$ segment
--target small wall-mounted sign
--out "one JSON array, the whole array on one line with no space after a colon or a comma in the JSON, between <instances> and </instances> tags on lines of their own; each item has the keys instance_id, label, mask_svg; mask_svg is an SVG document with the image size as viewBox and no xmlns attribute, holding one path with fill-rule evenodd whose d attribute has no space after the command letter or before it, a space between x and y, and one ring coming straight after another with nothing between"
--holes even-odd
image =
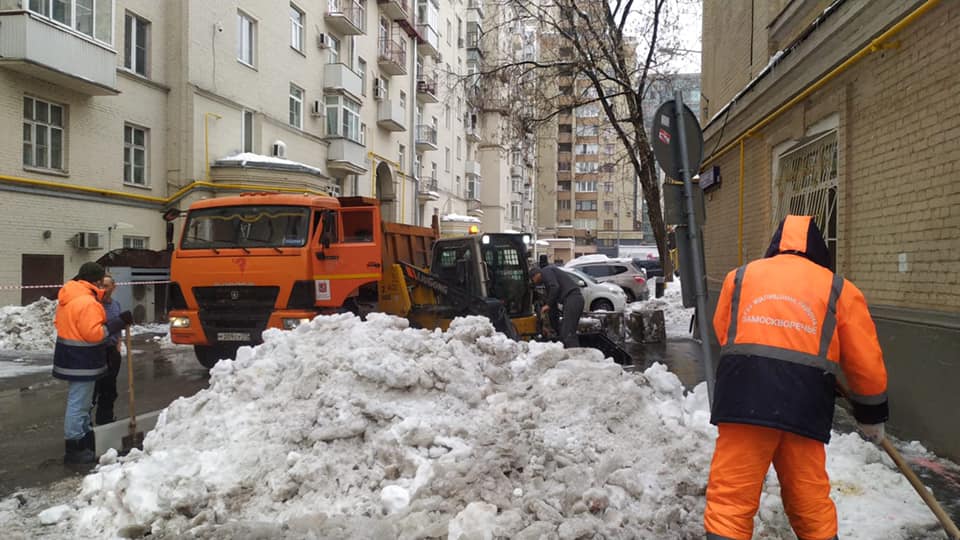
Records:
<instances>
[{"instance_id":1,"label":"small wall-mounted sign","mask_svg":"<svg viewBox=\"0 0 960 540\"><path fill-rule=\"evenodd\" d=\"M704 192L713 187L718 187L721 183L721 177L719 165L715 165L701 173L699 185Z\"/></svg>"}]
</instances>

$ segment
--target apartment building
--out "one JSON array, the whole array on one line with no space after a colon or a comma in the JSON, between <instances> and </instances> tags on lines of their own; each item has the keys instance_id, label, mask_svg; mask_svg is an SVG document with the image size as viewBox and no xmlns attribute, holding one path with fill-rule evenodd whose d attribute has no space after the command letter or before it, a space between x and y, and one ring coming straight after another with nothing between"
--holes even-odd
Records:
<instances>
[{"instance_id":1,"label":"apartment building","mask_svg":"<svg viewBox=\"0 0 960 540\"><path fill-rule=\"evenodd\" d=\"M0 240L0 285L54 285L73 275L80 265L121 247L165 249L164 209L188 206L193 200L250 190L279 190L377 197L387 220L429 224L431 214L464 214L487 206L481 186L506 183L509 155L481 159L480 141L488 123L482 110L470 106L464 83L470 58L482 59L483 5L465 0L329 0L319 2L264 0L0 0L0 98L4 120L0 127L0 222L9 233ZM54 290L0 289L0 305L26 302ZM490 213L497 217L484 224L489 231L510 228L509 214ZM506 196L489 205L508 208Z\"/></svg>"},{"instance_id":2,"label":"apartment building","mask_svg":"<svg viewBox=\"0 0 960 540\"><path fill-rule=\"evenodd\" d=\"M956 360L960 334L960 194L956 180L960 115L955 88L960 81L956 58L960 4L953 2L897 2L786 0L763 2L707 0L703 8L702 108L705 131L704 172L722 180L706 193L705 247L709 289L715 299L726 271L763 255L775 227L786 213L812 214L827 237L835 270L862 289L875 320L890 378L891 430L902 437L919 438L942 454L960 458L960 436L937 420L946 411L960 409L960 400L951 385L960 375Z\"/></svg>"},{"instance_id":3,"label":"apartment building","mask_svg":"<svg viewBox=\"0 0 960 540\"><path fill-rule=\"evenodd\" d=\"M555 96L560 112L539 129L537 151L538 174L536 215L538 236L542 238L573 238L575 256L600 253L616 256L620 246L639 245L644 240L634 217L634 197L635 175L633 167L599 103L595 101L597 95L589 80L570 71L561 70L555 80L548 81L541 90L546 96ZM557 36L545 34L541 45L545 59L569 60L573 58L573 49L555 41ZM631 46L628 55L635 56L635 49Z\"/></svg>"}]
</instances>

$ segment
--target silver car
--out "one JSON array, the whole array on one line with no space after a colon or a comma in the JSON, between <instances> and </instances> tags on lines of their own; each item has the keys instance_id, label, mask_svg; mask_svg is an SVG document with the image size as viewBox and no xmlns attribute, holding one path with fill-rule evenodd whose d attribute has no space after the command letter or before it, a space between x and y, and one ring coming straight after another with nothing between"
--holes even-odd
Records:
<instances>
[{"instance_id":1,"label":"silver car","mask_svg":"<svg viewBox=\"0 0 960 540\"><path fill-rule=\"evenodd\" d=\"M628 302L648 300L649 296L649 291L646 280L646 274L644 270L635 266L630 259L597 259L592 257L582 262L574 260L567 264L567 268L572 268L580 271L601 283L611 283L621 288L626 295Z\"/></svg>"},{"instance_id":2,"label":"silver car","mask_svg":"<svg viewBox=\"0 0 960 540\"><path fill-rule=\"evenodd\" d=\"M618 286L607 283L600 283L578 270L570 268L563 268L563 270L571 274L579 284L584 301L584 305L587 311L593 312L598 311L621 312L625 309L627 302L626 294Z\"/></svg>"}]
</instances>

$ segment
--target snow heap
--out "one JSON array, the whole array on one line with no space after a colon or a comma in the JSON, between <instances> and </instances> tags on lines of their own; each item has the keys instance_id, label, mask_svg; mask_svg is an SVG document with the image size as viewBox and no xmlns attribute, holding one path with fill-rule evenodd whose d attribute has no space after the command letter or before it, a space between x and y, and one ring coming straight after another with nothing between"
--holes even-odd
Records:
<instances>
[{"instance_id":1,"label":"snow heap","mask_svg":"<svg viewBox=\"0 0 960 540\"><path fill-rule=\"evenodd\" d=\"M451 213L441 216L440 221L443 222L451 222L472 223L479 224L483 222L480 219L475 217L469 216L460 215Z\"/></svg>"},{"instance_id":2,"label":"snow heap","mask_svg":"<svg viewBox=\"0 0 960 540\"><path fill-rule=\"evenodd\" d=\"M269 167L284 167L294 169L300 169L304 171L319 174L323 174L322 169L302 163L273 156L269 156L248 152L243 152L218 159L218 163L237 163L242 167L250 165L257 165Z\"/></svg>"},{"instance_id":3,"label":"snow heap","mask_svg":"<svg viewBox=\"0 0 960 540\"><path fill-rule=\"evenodd\" d=\"M113 452L103 458L97 471L84 479L79 497L60 526L73 537L98 538L152 534L157 537L332 538L568 539L592 537L675 539L701 537L705 487L716 428L710 425L704 384L685 396L680 381L659 364L640 374L628 373L593 350L564 350L555 344L515 343L494 332L486 318L455 319L447 332L410 329L406 320L372 313L366 323L346 314L321 317L290 332L267 330L263 346L241 349L235 361L221 361L211 372L210 388L173 404L162 413L156 429L147 435L143 449L118 460ZM845 539L914 538L936 521L875 448L855 435L839 436L828 454ZM759 515L757 538L786 538L790 529L779 503L775 477L770 475Z\"/></svg>"},{"instance_id":4,"label":"snow heap","mask_svg":"<svg viewBox=\"0 0 960 540\"><path fill-rule=\"evenodd\" d=\"M52 351L54 347L56 336L54 325L54 317L57 301L44 298L40 299L26 306L6 306L0 307L0 350L39 351Z\"/></svg>"},{"instance_id":5,"label":"snow heap","mask_svg":"<svg viewBox=\"0 0 960 540\"><path fill-rule=\"evenodd\" d=\"M690 324L696 308L684 308L682 304L682 285L679 277L670 282L666 282L663 298L655 298L655 280L651 279L647 281L650 293L649 300L628 304L625 314L638 311L663 310L667 338L678 338L691 337Z\"/></svg>"}]
</instances>

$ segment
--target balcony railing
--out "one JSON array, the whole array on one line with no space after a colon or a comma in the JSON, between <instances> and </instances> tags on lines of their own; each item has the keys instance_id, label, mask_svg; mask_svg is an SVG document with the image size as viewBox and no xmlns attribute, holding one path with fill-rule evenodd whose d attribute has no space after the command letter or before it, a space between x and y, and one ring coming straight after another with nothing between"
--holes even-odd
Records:
<instances>
[{"instance_id":1,"label":"balcony railing","mask_svg":"<svg viewBox=\"0 0 960 540\"><path fill-rule=\"evenodd\" d=\"M429 103L435 103L438 101L437 94L437 79L436 75L422 75L418 78L416 88L418 101Z\"/></svg>"},{"instance_id":2,"label":"balcony railing","mask_svg":"<svg viewBox=\"0 0 960 540\"><path fill-rule=\"evenodd\" d=\"M334 30L344 35L361 35L366 33L366 16L364 4L360 3L355 0L330 0L328 12L325 17L327 24Z\"/></svg>"},{"instance_id":3,"label":"balcony railing","mask_svg":"<svg viewBox=\"0 0 960 540\"><path fill-rule=\"evenodd\" d=\"M407 57L406 44L402 41L397 41L388 37L380 40L378 56L378 64L382 72L392 75L403 75L407 73L406 62Z\"/></svg>"},{"instance_id":4,"label":"balcony railing","mask_svg":"<svg viewBox=\"0 0 960 540\"><path fill-rule=\"evenodd\" d=\"M478 32L470 32L466 34L466 41L467 49L474 49L482 55L481 42L482 35Z\"/></svg>"},{"instance_id":5,"label":"balcony railing","mask_svg":"<svg viewBox=\"0 0 960 540\"><path fill-rule=\"evenodd\" d=\"M415 142L417 151L420 152L432 150L436 150L438 146L437 142L438 138L437 128L431 125L421 124L416 127L416 133Z\"/></svg>"}]
</instances>

